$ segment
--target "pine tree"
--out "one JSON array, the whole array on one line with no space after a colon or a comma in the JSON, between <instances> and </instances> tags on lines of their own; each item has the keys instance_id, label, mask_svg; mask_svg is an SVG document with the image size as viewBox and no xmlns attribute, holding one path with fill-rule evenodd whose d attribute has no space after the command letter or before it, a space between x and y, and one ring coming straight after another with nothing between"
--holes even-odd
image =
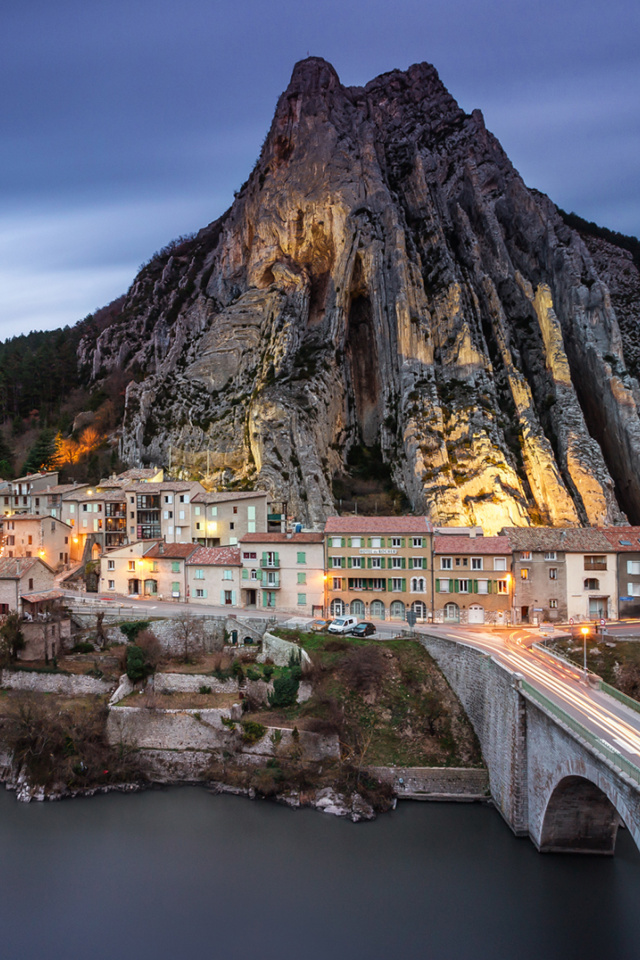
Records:
<instances>
[{"instance_id":1,"label":"pine tree","mask_svg":"<svg viewBox=\"0 0 640 960\"><path fill-rule=\"evenodd\" d=\"M55 432L50 429L44 429L40 431L36 440L30 449L22 468L22 475L44 470L52 469L57 466L58 456L56 437Z\"/></svg>"}]
</instances>

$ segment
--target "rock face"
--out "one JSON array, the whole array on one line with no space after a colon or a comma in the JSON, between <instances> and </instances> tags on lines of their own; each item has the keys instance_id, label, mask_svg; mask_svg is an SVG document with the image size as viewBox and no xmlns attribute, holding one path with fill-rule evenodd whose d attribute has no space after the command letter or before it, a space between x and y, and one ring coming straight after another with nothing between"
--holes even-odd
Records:
<instances>
[{"instance_id":1,"label":"rock face","mask_svg":"<svg viewBox=\"0 0 640 960\"><path fill-rule=\"evenodd\" d=\"M312 57L295 66L256 166L227 214L192 238L154 258L136 277L119 320L81 347L81 359L98 379L113 368L131 366L138 374L128 393L121 452L127 462L207 462L217 480L260 486L287 500L301 518L316 524L334 509L330 480L355 445L378 448L413 507L441 523L480 524L490 533L507 523L600 524L640 519L640 429L637 382L627 373L623 341L608 289L581 237L564 223L550 199L526 187L477 111L465 115L427 63L382 75L363 88L343 87L330 63Z\"/></svg>"}]
</instances>

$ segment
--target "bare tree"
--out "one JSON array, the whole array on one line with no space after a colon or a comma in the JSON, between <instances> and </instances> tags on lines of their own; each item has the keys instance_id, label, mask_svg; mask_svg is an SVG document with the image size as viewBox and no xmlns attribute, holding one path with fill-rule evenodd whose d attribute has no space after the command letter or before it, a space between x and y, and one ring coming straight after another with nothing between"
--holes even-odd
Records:
<instances>
[{"instance_id":1,"label":"bare tree","mask_svg":"<svg viewBox=\"0 0 640 960\"><path fill-rule=\"evenodd\" d=\"M176 633L178 641L181 647L182 660L186 663L190 663L195 655L201 655L204 651L204 633L202 620L193 616L190 612L185 611L175 618Z\"/></svg>"}]
</instances>

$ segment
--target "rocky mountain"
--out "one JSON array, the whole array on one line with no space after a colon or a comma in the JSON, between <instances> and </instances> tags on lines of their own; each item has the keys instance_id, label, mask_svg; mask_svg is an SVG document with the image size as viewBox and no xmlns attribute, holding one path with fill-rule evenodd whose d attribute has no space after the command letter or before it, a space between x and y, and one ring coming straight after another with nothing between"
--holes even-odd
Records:
<instances>
[{"instance_id":1,"label":"rocky mountain","mask_svg":"<svg viewBox=\"0 0 640 960\"><path fill-rule=\"evenodd\" d=\"M348 469L345 461L359 449L384 462L413 507L441 523L480 524L492 533L505 524L595 524L640 521L640 390L629 370L637 372L639 274L631 256L615 247L615 264L603 241L583 242L546 196L527 188L478 112L464 114L428 63L382 75L362 88L342 86L333 66L318 57L299 62L280 100L257 164L227 213L192 237L166 248L139 272L115 321L80 344L80 359L98 382L114 369L130 368L136 375L127 392L121 454L130 464L207 461L216 481L260 486L288 500L297 515L314 524L334 510L332 479Z\"/></svg>"}]
</instances>

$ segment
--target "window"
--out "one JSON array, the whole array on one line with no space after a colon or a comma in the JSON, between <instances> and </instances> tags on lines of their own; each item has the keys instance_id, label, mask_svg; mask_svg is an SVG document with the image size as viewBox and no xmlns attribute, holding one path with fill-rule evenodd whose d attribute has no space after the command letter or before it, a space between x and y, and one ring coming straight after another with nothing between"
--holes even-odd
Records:
<instances>
[{"instance_id":1,"label":"window","mask_svg":"<svg viewBox=\"0 0 640 960\"><path fill-rule=\"evenodd\" d=\"M477 580L478 588L478 594L488 594L488 580Z\"/></svg>"},{"instance_id":2,"label":"window","mask_svg":"<svg viewBox=\"0 0 640 960\"><path fill-rule=\"evenodd\" d=\"M410 586L411 592L426 592L425 578L421 577L413 577L410 582Z\"/></svg>"},{"instance_id":3,"label":"window","mask_svg":"<svg viewBox=\"0 0 640 960\"><path fill-rule=\"evenodd\" d=\"M243 555L243 560L253 560L257 559L257 552L244 552Z\"/></svg>"},{"instance_id":4,"label":"window","mask_svg":"<svg viewBox=\"0 0 640 960\"><path fill-rule=\"evenodd\" d=\"M497 592L499 594L508 594L508 584L507 580L496 580Z\"/></svg>"},{"instance_id":5,"label":"window","mask_svg":"<svg viewBox=\"0 0 640 960\"><path fill-rule=\"evenodd\" d=\"M212 517L217 517L217 506L211 506L210 511Z\"/></svg>"},{"instance_id":6,"label":"window","mask_svg":"<svg viewBox=\"0 0 640 960\"><path fill-rule=\"evenodd\" d=\"M250 572L250 579L254 581L257 580L257 570L255 569L251 569Z\"/></svg>"},{"instance_id":7,"label":"window","mask_svg":"<svg viewBox=\"0 0 640 960\"><path fill-rule=\"evenodd\" d=\"M402 546L402 539L400 538L395 537L391 539L391 546L397 548L401 548Z\"/></svg>"},{"instance_id":8,"label":"window","mask_svg":"<svg viewBox=\"0 0 640 960\"><path fill-rule=\"evenodd\" d=\"M555 551L548 551L544 553L544 560L547 561L553 561L557 560L557 552Z\"/></svg>"},{"instance_id":9,"label":"window","mask_svg":"<svg viewBox=\"0 0 640 960\"><path fill-rule=\"evenodd\" d=\"M180 512L179 510L179 515L178 519L182 521L183 520L185 519L185 512L186 511L182 510Z\"/></svg>"},{"instance_id":10,"label":"window","mask_svg":"<svg viewBox=\"0 0 640 960\"><path fill-rule=\"evenodd\" d=\"M450 579L441 579L436 582L436 591L443 593L450 593Z\"/></svg>"},{"instance_id":11,"label":"window","mask_svg":"<svg viewBox=\"0 0 640 960\"><path fill-rule=\"evenodd\" d=\"M69 506L69 511L71 514L75 513L75 504L71 503Z\"/></svg>"},{"instance_id":12,"label":"window","mask_svg":"<svg viewBox=\"0 0 640 960\"><path fill-rule=\"evenodd\" d=\"M440 564L440 569L445 570L452 570L452 557L441 557Z\"/></svg>"},{"instance_id":13,"label":"window","mask_svg":"<svg viewBox=\"0 0 640 960\"><path fill-rule=\"evenodd\" d=\"M471 569L481 571L483 568L483 558L479 557L471 557Z\"/></svg>"},{"instance_id":14,"label":"window","mask_svg":"<svg viewBox=\"0 0 640 960\"><path fill-rule=\"evenodd\" d=\"M180 562L178 561L172 561L171 566L171 572L175 573L179 573L180 571Z\"/></svg>"},{"instance_id":15,"label":"window","mask_svg":"<svg viewBox=\"0 0 640 960\"><path fill-rule=\"evenodd\" d=\"M338 537L332 537L331 540L331 546L334 548L340 548L342 545L342 538Z\"/></svg>"},{"instance_id":16,"label":"window","mask_svg":"<svg viewBox=\"0 0 640 960\"><path fill-rule=\"evenodd\" d=\"M402 592L403 586L403 582L402 578L392 578L392 591L397 592Z\"/></svg>"},{"instance_id":17,"label":"window","mask_svg":"<svg viewBox=\"0 0 640 960\"><path fill-rule=\"evenodd\" d=\"M550 599L549 602L549 608L552 609L557 609L558 605L558 603L557 599Z\"/></svg>"},{"instance_id":18,"label":"window","mask_svg":"<svg viewBox=\"0 0 640 960\"><path fill-rule=\"evenodd\" d=\"M172 592L172 596L179 596L180 594L180 586L179 582L172 582L171 588Z\"/></svg>"},{"instance_id":19,"label":"window","mask_svg":"<svg viewBox=\"0 0 640 960\"><path fill-rule=\"evenodd\" d=\"M413 548L422 548L423 544L423 538L421 537L413 537L412 540L412 544Z\"/></svg>"},{"instance_id":20,"label":"window","mask_svg":"<svg viewBox=\"0 0 640 960\"><path fill-rule=\"evenodd\" d=\"M362 567L362 558L358 556L353 556L355 557L351 557L351 564L352 568L359 569Z\"/></svg>"},{"instance_id":21,"label":"window","mask_svg":"<svg viewBox=\"0 0 640 960\"><path fill-rule=\"evenodd\" d=\"M342 578L335 578L335 576L332 580L332 589L335 590L341 590L342 588Z\"/></svg>"},{"instance_id":22,"label":"window","mask_svg":"<svg viewBox=\"0 0 640 960\"><path fill-rule=\"evenodd\" d=\"M520 576L522 580L528 580L529 578L529 568L523 567L525 568L521 568L520 572Z\"/></svg>"},{"instance_id":23,"label":"window","mask_svg":"<svg viewBox=\"0 0 640 960\"><path fill-rule=\"evenodd\" d=\"M197 568L195 571L195 579L204 579L204 570L202 569Z\"/></svg>"},{"instance_id":24,"label":"window","mask_svg":"<svg viewBox=\"0 0 640 960\"><path fill-rule=\"evenodd\" d=\"M232 580L233 578L233 574L232 570L227 570L226 568L223 572L223 576L222 579L225 580Z\"/></svg>"},{"instance_id":25,"label":"window","mask_svg":"<svg viewBox=\"0 0 640 960\"><path fill-rule=\"evenodd\" d=\"M627 573L630 575L640 575L640 561L636 561L628 560L627 563Z\"/></svg>"},{"instance_id":26,"label":"window","mask_svg":"<svg viewBox=\"0 0 640 960\"><path fill-rule=\"evenodd\" d=\"M384 579L374 578L372 581L372 589L376 591L380 591L384 590L386 585Z\"/></svg>"},{"instance_id":27,"label":"window","mask_svg":"<svg viewBox=\"0 0 640 960\"><path fill-rule=\"evenodd\" d=\"M640 596L640 583L635 583L627 582L627 595L632 597L636 596Z\"/></svg>"},{"instance_id":28,"label":"window","mask_svg":"<svg viewBox=\"0 0 640 960\"><path fill-rule=\"evenodd\" d=\"M584 570L607 570L607 561L605 555L584 556Z\"/></svg>"},{"instance_id":29,"label":"window","mask_svg":"<svg viewBox=\"0 0 640 960\"><path fill-rule=\"evenodd\" d=\"M159 566L158 561L153 560L151 566L152 572L158 572L159 568Z\"/></svg>"},{"instance_id":30,"label":"window","mask_svg":"<svg viewBox=\"0 0 640 960\"><path fill-rule=\"evenodd\" d=\"M342 558L338 556L333 556L331 559L331 565L333 569L340 568L342 567Z\"/></svg>"},{"instance_id":31,"label":"window","mask_svg":"<svg viewBox=\"0 0 640 960\"><path fill-rule=\"evenodd\" d=\"M199 599L204 598L205 598L205 592L203 588L196 588L195 591L195 597Z\"/></svg>"},{"instance_id":32,"label":"window","mask_svg":"<svg viewBox=\"0 0 640 960\"><path fill-rule=\"evenodd\" d=\"M33 591L33 586L34 582L32 578L31 577L28 581L28 589L29 591Z\"/></svg>"},{"instance_id":33,"label":"window","mask_svg":"<svg viewBox=\"0 0 640 960\"><path fill-rule=\"evenodd\" d=\"M364 589L364 582L363 578L354 578L349 580L349 588L355 591L359 591Z\"/></svg>"},{"instance_id":34,"label":"window","mask_svg":"<svg viewBox=\"0 0 640 960\"><path fill-rule=\"evenodd\" d=\"M194 515L196 516L200 516L201 509L200 506L196 505L194 508Z\"/></svg>"},{"instance_id":35,"label":"window","mask_svg":"<svg viewBox=\"0 0 640 960\"><path fill-rule=\"evenodd\" d=\"M108 583L108 589L111 590L115 590L115 581L113 580L109 580Z\"/></svg>"},{"instance_id":36,"label":"window","mask_svg":"<svg viewBox=\"0 0 640 960\"><path fill-rule=\"evenodd\" d=\"M306 593L298 593L297 598L297 604L300 606L305 606L307 601L306 598Z\"/></svg>"},{"instance_id":37,"label":"window","mask_svg":"<svg viewBox=\"0 0 640 960\"><path fill-rule=\"evenodd\" d=\"M506 571L507 565L506 558L494 558L494 562L493 567L494 571Z\"/></svg>"},{"instance_id":38,"label":"window","mask_svg":"<svg viewBox=\"0 0 640 960\"><path fill-rule=\"evenodd\" d=\"M306 564L306 552L299 551L298 553L297 551L297 563L300 564Z\"/></svg>"},{"instance_id":39,"label":"window","mask_svg":"<svg viewBox=\"0 0 640 960\"><path fill-rule=\"evenodd\" d=\"M599 580L595 578L588 578L584 580L584 590L599 590L600 588Z\"/></svg>"},{"instance_id":40,"label":"window","mask_svg":"<svg viewBox=\"0 0 640 960\"><path fill-rule=\"evenodd\" d=\"M172 504L173 502L173 496L171 495L165 495L164 500L165 504Z\"/></svg>"},{"instance_id":41,"label":"window","mask_svg":"<svg viewBox=\"0 0 640 960\"><path fill-rule=\"evenodd\" d=\"M235 528L235 524L234 522L230 522L229 524L229 528L230 530L234 530Z\"/></svg>"},{"instance_id":42,"label":"window","mask_svg":"<svg viewBox=\"0 0 640 960\"><path fill-rule=\"evenodd\" d=\"M376 549L382 547L382 539L379 537L372 537L371 540L371 547Z\"/></svg>"},{"instance_id":43,"label":"window","mask_svg":"<svg viewBox=\"0 0 640 960\"><path fill-rule=\"evenodd\" d=\"M468 558L464 557L464 558L457 557L455 560L455 565L458 566L468 566Z\"/></svg>"},{"instance_id":44,"label":"window","mask_svg":"<svg viewBox=\"0 0 640 960\"><path fill-rule=\"evenodd\" d=\"M412 565L413 569L422 569L424 566L424 558L420 557L412 557Z\"/></svg>"},{"instance_id":45,"label":"window","mask_svg":"<svg viewBox=\"0 0 640 960\"><path fill-rule=\"evenodd\" d=\"M532 551L522 551L520 557L521 560L525 561L529 561L532 559L531 552Z\"/></svg>"},{"instance_id":46,"label":"window","mask_svg":"<svg viewBox=\"0 0 640 960\"><path fill-rule=\"evenodd\" d=\"M128 570L134 573L136 568L136 564L135 560L132 560L128 561Z\"/></svg>"},{"instance_id":47,"label":"window","mask_svg":"<svg viewBox=\"0 0 640 960\"><path fill-rule=\"evenodd\" d=\"M400 557L393 557L392 560L392 568L395 569L401 569L402 567L402 558Z\"/></svg>"},{"instance_id":48,"label":"window","mask_svg":"<svg viewBox=\"0 0 640 960\"><path fill-rule=\"evenodd\" d=\"M298 572L297 577L297 583L300 584L305 584L306 586L306 572Z\"/></svg>"},{"instance_id":49,"label":"window","mask_svg":"<svg viewBox=\"0 0 640 960\"><path fill-rule=\"evenodd\" d=\"M238 511L238 509L237 505L235 506L233 506L233 514L236 515L237 515Z\"/></svg>"},{"instance_id":50,"label":"window","mask_svg":"<svg viewBox=\"0 0 640 960\"><path fill-rule=\"evenodd\" d=\"M558 571L555 567L553 568L549 568L549 579L556 580L557 580L557 575Z\"/></svg>"},{"instance_id":51,"label":"window","mask_svg":"<svg viewBox=\"0 0 640 960\"><path fill-rule=\"evenodd\" d=\"M459 593L469 593L469 579L459 579Z\"/></svg>"},{"instance_id":52,"label":"window","mask_svg":"<svg viewBox=\"0 0 640 960\"><path fill-rule=\"evenodd\" d=\"M361 548L362 546L362 538L360 537L353 537L351 540L351 544L353 548Z\"/></svg>"},{"instance_id":53,"label":"window","mask_svg":"<svg viewBox=\"0 0 640 960\"><path fill-rule=\"evenodd\" d=\"M108 560L107 566L108 570L115 570L115 561L113 560Z\"/></svg>"},{"instance_id":54,"label":"window","mask_svg":"<svg viewBox=\"0 0 640 960\"><path fill-rule=\"evenodd\" d=\"M381 558L377 557L373 557L371 561L371 568L374 569L381 569L382 565Z\"/></svg>"}]
</instances>

